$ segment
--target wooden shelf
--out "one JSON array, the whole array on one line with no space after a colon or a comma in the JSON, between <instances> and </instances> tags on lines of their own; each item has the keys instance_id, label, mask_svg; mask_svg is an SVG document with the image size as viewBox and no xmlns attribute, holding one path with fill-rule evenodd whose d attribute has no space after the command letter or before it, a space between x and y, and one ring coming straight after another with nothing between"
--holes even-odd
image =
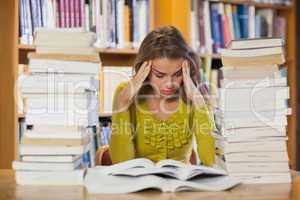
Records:
<instances>
[{"instance_id":1,"label":"wooden shelf","mask_svg":"<svg viewBox=\"0 0 300 200\"><path fill-rule=\"evenodd\" d=\"M113 48L97 48L97 50L99 53L108 54L123 54L132 55L136 55L138 51L137 49L127 48L123 49Z\"/></svg>"},{"instance_id":2,"label":"wooden shelf","mask_svg":"<svg viewBox=\"0 0 300 200\"><path fill-rule=\"evenodd\" d=\"M95 49L101 54L112 55L118 55L131 56L135 56L138 52L138 50L137 49L129 48L120 49L116 48L99 48ZM33 45L23 45L19 44L18 47L19 50L22 51L35 51L35 46ZM219 59L221 58L220 54L208 54L204 53L206 54L200 54L198 55L202 58L205 58L210 57L214 59Z\"/></svg>"},{"instance_id":3,"label":"wooden shelf","mask_svg":"<svg viewBox=\"0 0 300 200\"><path fill-rule=\"evenodd\" d=\"M120 49L116 48L96 48L96 51L100 53L109 54L135 54L137 53L137 49L127 48ZM19 44L18 47L19 50L26 51L35 51L35 49L36 49L34 45L25 45Z\"/></svg>"},{"instance_id":4,"label":"wooden shelf","mask_svg":"<svg viewBox=\"0 0 300 200\"><path fill-rule=\"evenodd\" d=\"M217 1L209 0L212 2L216 2L235 4L252 5L258 8L269 8L279 10L289 10L291 7L291 5L278 4L270 3L264 3L256 2L252 0L221 0Z\"/></svg>"},{"instance_id":5,"label":"wooden shelf","mask_svg":"<svg viewBox=\"0 0 300 200\"><path fill-rule=\"evenodd\" d=\"M19 44L18 46L19 50L35 50L35 46L33 45L27 45Z\"/></svg>"}]
</instances>

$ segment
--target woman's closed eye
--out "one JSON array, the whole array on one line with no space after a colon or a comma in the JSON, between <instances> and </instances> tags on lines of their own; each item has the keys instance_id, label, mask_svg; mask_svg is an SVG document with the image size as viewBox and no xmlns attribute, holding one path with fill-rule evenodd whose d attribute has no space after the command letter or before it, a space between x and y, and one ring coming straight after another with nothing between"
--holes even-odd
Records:
<instances>
[{"instance_id":1,"label":"woman's closed eye","mask_svg":"<svg viewBox=\"0 0 300 200\"><path fill-rule=\"evenodd\" d=\"M178 77L182 76L182 70L181 70L177 71L177 72L172 75Z\"/></svg>"},{"instance_id":2,"label":"woman's closed eye","mask_svg":"<svg viewBox=\"0 0 300 200\"><path fill-rule=\"evenodd\" d=\"M155 76L159 78L163 78L165 75L160 73L154 72Z\"/></svg>"}]
</instances>

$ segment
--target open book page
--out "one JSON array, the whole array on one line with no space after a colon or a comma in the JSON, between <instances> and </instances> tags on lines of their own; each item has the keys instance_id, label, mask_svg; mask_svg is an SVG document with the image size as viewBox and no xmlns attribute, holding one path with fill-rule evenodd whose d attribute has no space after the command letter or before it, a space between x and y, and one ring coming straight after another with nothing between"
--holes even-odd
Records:
<instances>
[{"instance_id":1,"label":"open book page","mask_svg":"<svg viewBox=\"0 0 300 200\"><path fill-rule=\"evenodd\" d=\"M136 158L138 159L134 159L122 162L112 165L108 167L103 168L104 172L110 174L108 173L113 173L121 171L128 169L135 168L152 168L156 165L150 160L145 158Z\"/></svg>"},{"instance_id":2,"label":"open book page","mask_svg":"<svg viewBox=\"0 0 300 200\"><path fill-rule=\"evenodd\" d=\"M155 166L150 164L151 160L146 167L146 165L140 166L142 165L137 165L133 166L132 164L142 161L138 159L134 159L134 160L125 162L124 165L118 164L123 166L118 168L119 169L111 171L111 175L116 175L139 176L150 175L152 174L169 176L178 179L183 180L187 180L200 175L209 175L214 176L221 175L225 175L226 173L224 170L211 168L209 167L192 165L173 160L163 160L158 162ZM146 159L141 162L146 163ZM129 166L128 162L131 164ZM137 160L138 162L133 161Z\"/></svg>"},{"instance_id":3,"label":"open book page","mask_svg":"<svg viewBox=\"0 0 300 200\"><path fill-rule=\"evenodd\" d=\"M135 177L127 176L116 176L108 174L104 171L105 167L100 168L92 168L88 170L85 180L85 186L87 189L88 193L95 193L93 194L102 193L113 194L124 193L128 193L137 192L146 189L156 189L160 190L164 192L189 191L221 191L229 189L240 183L237 179L228 176L224 176L199 178L194 179L191 181L183 181L175 179L169 178L165 178L153 175L148 175Z\"/></svg>"},{"instance_id":4,"label":"open book page","mask_svg":"<svg viewBox=\"0 0 300 200\"><path fill-rule=\"evenodd\" d=\"M92 194L103 193L112 194L112 193L116 194L121 193L128 193L135 192L150 188L156 188L160 190L162 185L164 185L164 179L160 177L152 175L142 176L137 177L123 176L115 176L107 174L105 170L105 166L100 168L94 168L88 169L87 174L85 178L85 186L87 189L88 193L94 193Z\"/></svg>"},{"instance_id":5,"label":"open book page","mask_svg":"<svg viewBox=\"0 0 300 200\"><path fill-rule=\"evenodd\" d=\"M230 189L239 184L240 184L240 181L236 178L228 176L218 176L214 177L206 177L204 178L200 177L189 181L185 181L173 179L167 179L167 185L163 185L162 187L162 191L165 192L170 192L191 191L222 191Z\"/></svg>"}]
</instances>

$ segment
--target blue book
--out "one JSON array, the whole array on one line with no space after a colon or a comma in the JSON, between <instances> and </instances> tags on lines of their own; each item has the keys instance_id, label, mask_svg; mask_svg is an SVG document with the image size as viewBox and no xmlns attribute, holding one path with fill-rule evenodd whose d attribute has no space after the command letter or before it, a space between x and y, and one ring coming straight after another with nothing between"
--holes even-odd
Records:
<instances>
[{"instance_id":1,"label":"blue book","mask_svg":"<svg viewBox=\"0 0 300 200\"><path fill-rule=\"evenodd\" d=\"M139 39L138 24L138 20L139 16L138 15L138 8L137 3L136 1L138 0L132 0L132 8L133 16L132 20L133 26L133 41L134 47L137 47L137 44Z\"/></svg>"},{"instance_id":2,"label":"blue book","mask_svg":"<svg viewBox=\"0 0 300 200\"><path fill-rule=\"evenodd\" d=\"M213 47L213 51L214 53L218 53L220 52L221 44L221 32L219 22L218 9L216 4L212 4L211 7L211 13L210 11L211 17L211 27L212 31Z\"/></svg>"},{"instance_id":3,"label":"blue book","mask_svg":"<svg viewBox=\"0 0 300 200\"><path fill-rule=\"evenodd\" d=\"M241 38L248 38L248 32L249 34L248 27L248 20L249 16L248 11L248 6L246 5L237 5L237 12L240 26L241 34Z\"/></svg>"},{"instance_id":4,"label":"blue book","mask_svg":"<svg viewBox=\"0 0 300 200\"><path fill-rule=\"evenodd\" d=\"M256 38L260 38L261 36L261 27L262 21L261 16L257 15L255 17L255 36Z\"/></svg>"},{"instance_id":5,"label":"blue book","mask_svg":"<svg viewBox=\"0 0 300 200\"><path fill-rule=\"evenodd\" d=\"M35 0L30 0L30 7L31 13L32 27L33 33L34 31L38 26L39 28L39 17L37 5L37 1Z\"/></svg>"},{"instance_id":6,"label":"blue book","mask_svg":"<svg viewBox=\"0 0 300 200\"><path fill-rule=\"evenodd\" d=\"M19 11L20 15L19 18L20 22L19 24L20 28L19 26L20 30L20 35L21 37L25 35L26 35L25 24L25 19L26 21L25 14L25 0L20 0L19 3Z\"/></svg>"},{"instance_id":7,"label":"blue book","mask_svg":"<svg viewBox=\"0 0 300 200\"><path fill-rule=\"evenodd\" d=\"M220 34L220 44L221 48L225 48L224 33L224 26L222 18L222 14L218 13L218 21L220 33L219 36Z\"/></svg>"},{"instance_id":8,"label":"blue book","mask_svg":"<svg viewBox=\"0 0 300 200\"><path fill-rule=\"evenodd\" d=\"M84 167L91 167L91 163L90 150L88 151L82 155L82 160Z\"/></svg>"},{"instance_id":9,"label":"blue book","mask_svg":"<svg viewBox=\"0 0 300 200\"><path fill-rule=\"evenodd\" d=\"M102 130L103 135L102 144L104 145L108 145L109 143L110 134L111 130L109 126L105 126L107 127L103 127Z\"/></svg>"},{"instance_id":10,"label":"blue book","mask_svg":"<svg viewBox=\"0 0 300 200\"><path fill-rule=\"evenodd\" d=\"M241 39L240 27L239 22L238 16L236 12L232 12L233 23L234 29L234 35L236 40Z\"/></svg>"},{"instance_id":11,"label":"blue book","mask_svg":"<svg viewBox=\"0 0 300 200\"><path fill-rule=\"evenodd\" d=\"M109 45L113 48L115 48L117 46L116 31L117 27L116 20L116 0L112 0L110 1L111 3L111 21L112 25L111 36L111 45Z\"/></svg>"}]
</instances>

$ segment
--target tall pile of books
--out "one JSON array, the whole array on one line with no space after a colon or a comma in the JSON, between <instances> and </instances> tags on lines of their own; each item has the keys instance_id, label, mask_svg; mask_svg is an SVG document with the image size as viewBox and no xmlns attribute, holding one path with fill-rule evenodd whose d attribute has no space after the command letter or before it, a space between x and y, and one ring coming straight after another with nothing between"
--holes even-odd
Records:
<instances>
[{"instance_id":1,"label":"tall pile of books","mask_svg":"<svg viewBox=\"0 0 300 200\"><path fill-rule=\"evenodd\" d=\"M287 115L291 114L287 101L289 97L289 88L287 85L287 78L283 76L278 66L285 63L283 48L283 43L281 39L271 39L241 40L232 42L229 49L224 49L221 54L223 66L223 78L220 82L220 87L218 90L216 121L219 131L216 136L217 160L218 165L226 169L230 175L241 178L246 183L277 183L290 182L291 180L288 161L286 128L287 124Z\"/></svg>"},{"instance_id":2,"label":"tall pile of books","mask_svg":"<svg viewBox=\"0 0 300 200\"><path fill-rule=\"evenodd\" d=\"M25 118L28 129L21 135L19 149L20 159L13 162L13 167L16 171L16 182L19 184L38 184L73 185L82 184L86 167L94 166L96 144L95 135L92 129L98 125L98 90L99 88L97 79L100 67L100 59L98 54L78 55L73 55L69 51L65 51L65 53L51 54L42 53L38 52L29 54L29 74L21 78L19 83L21 87L22 94L27 98L27 112Z\"/></svg>"}]
</instances>

